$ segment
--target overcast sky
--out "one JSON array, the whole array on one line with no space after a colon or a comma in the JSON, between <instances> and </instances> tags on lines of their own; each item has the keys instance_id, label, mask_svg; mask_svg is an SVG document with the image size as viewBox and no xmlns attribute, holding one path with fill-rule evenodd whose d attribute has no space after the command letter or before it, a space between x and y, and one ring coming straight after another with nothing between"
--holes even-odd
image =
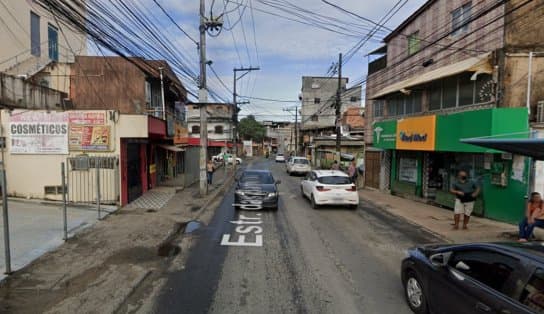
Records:
<instances>
[{"instance_id":1,"label":"overcast sky","mask_svg":"<svg viewBox=\"0 0 544 314\"><path fill-rule=\"evenodd\" d=\"M216 71L228 88L232 90L233 76L232 68L242 66L259 66L261 70L249 74L238 82L238 94L264 98L297 100L301 87L301 76L324 76L332 63L336 61L340 52L345 53L363 37L342 35L315 27L295 22L265 13L264 11L290 18L297 17L265 5L257 0L235 0L227 2L226 11L232 11L224 16L224 24L227 28L241 18L230 32L225 27L217 37L207 37L207 53ZM199 0L156 0L166 8L183 29L196 39L198 38L198 20ZM359 15L378 22L399 0L370 1L366 0L330 0L330 1ZM163 25L165 31L187 57L194 61L196 70L198 68L198 53L194 44L169 22L152 0L137 0L154 12ZM251 100L251 104L242 106L242 114L255 114L259 120L286 120L290 119L282 109L296 104ZM343 74L353 82L365 76L367 65L367 53L379 46L379 40L382 34L368 43L343 67ZM329 16L360 25L372 25L359 18L349 16L319 0L287 0L312 12ZM409 0L402 8L386 25L390 29L394 28L426 1L424 0ZM233 98L208 69L208 85L229 101ZM224 12L226 0L215 0L213 8L214 16ZM207 13L209 11L212 0L207 0ZM271 0L271 2L282 2L282 0ZM346 32L356 32L355 28ZM243 4L237 9L237 3Z\"/></svg>"}]
</instances>

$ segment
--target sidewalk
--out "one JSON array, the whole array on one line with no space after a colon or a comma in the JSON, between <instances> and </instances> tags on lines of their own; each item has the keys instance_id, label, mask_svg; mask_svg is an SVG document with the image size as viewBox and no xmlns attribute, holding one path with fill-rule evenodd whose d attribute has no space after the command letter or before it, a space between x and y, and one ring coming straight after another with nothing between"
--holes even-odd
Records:
<instances>
[{"instance_id":1,"label":"sidewalk","mask_svg":"<svg viewBox=\"0 0 544 314\"><path fill-rule=\"evenodd\" d=\"M476 217L471 217L468 230L453 230L451 224L453 221L453 211L448 209L441 208L395 196L379 191L367 189L359 190L361 201L370 203L394 215L399 216L414 224L420 225L448 242L460 243L484 241L488 242L497 241L511 241L517 239L511 235L517 235L517 226L511 224L499 222L484 218Z\"/></svg>"},{"instance_id":2,"label":"sidewalk","mask_svg":"<svg viewBox=\"0 0 544 314\"><path fill-rule=\"evenodd\" d=\"M53 203L41 203L36 201L16 200L9 198L8 203L11 256L11 267L13 271L18 270L45 253L58 247L63 243L63 220L62 205ZM68 206L67 213L68 237L72 236L77 232L94 224L97 220L97 210L91 207L74 207ZM5 261L3 219L0 216L0 281L5 277ZM102 216L104 216L113 209L105 206Z\"/></svg>"},{"instance_id":3,"label":"sidewalk","mask_svg":"<svg viewBox=\"0 0 544 314\"><path fill-rule=\"evenodd\" d=\"M204 225L211 218L213 211L206 208L212 208L224 191L230 185L233 176L229 175L226 179L227 186L220 185L225 178L220 170L216 175L207 197L198 197L198 184L194 184L174 194L170 192L158 194L167 194L167 201L164 197L156 198L157 191L150 190L140 198L138 206L127 206L79 232L72 238L55 249L48 252L0 282L0 313L33 313L37 311L48 313L103 313L134 312L139 307L141 313L148 312L145 306L151 304L150 300L169 271L173 271L183 266L182 260L191 244L191 237L183 235L185 224L198 218ZM173 191L173 188L161 188L160 191ZM92 217L96 218L96 212L91 212ZM42 238L36 238L35 242L40 242Z\"/></svg>"}]
</instances>

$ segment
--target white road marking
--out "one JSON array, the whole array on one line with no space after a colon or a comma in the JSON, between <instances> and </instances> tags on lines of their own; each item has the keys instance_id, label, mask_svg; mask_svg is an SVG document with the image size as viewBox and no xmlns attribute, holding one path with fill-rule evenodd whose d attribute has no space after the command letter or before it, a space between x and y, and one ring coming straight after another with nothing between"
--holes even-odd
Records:
<instances>
[{"instance_id":1,"label":"white road marking","mask_svg":"<svg viewBox=\"0 0 544 314\"><path fill-rule=\"evenodd\" d=\"M255 214L259 217L250 217L240 214L239 216L239 220L229 222L238 226L234 229L238 236L232 236L237 238L237 240L231 240L231 234L225 234L222 236L221 245L226 246L235 246L258 247L263 247L263 228L259 226L262 222L261 217L260 219L261 214ZM255 234L255 241L246 241L246 234Z\"/></svg>"}]
</instances>

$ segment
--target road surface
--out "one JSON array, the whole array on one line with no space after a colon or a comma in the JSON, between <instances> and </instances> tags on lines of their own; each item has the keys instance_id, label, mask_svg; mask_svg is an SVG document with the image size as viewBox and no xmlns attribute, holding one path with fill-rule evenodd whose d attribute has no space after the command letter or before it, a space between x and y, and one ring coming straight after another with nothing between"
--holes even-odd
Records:
<instances>
[{"instance_id":1,"label":"road surface","mask_svg":"<svg viewBox=\"0 0 544 314\"><path fill-rule=\"evenodd\" d=\"M235 211L232 206L233 200L233 186L228 190L209 225L202 229L194 236L199 239L191 251L183 271L171 273L153 308L158 313L401 313L411 313L405 303L399 275L399 266L405 250L417 243L438 242L436 238L420 229L367 204L361 204L357 210L330 207L313 210L307 200L301 197L299 185L301 178L288 176L285 172L284 164L276 164L273 160L257 159L247 164L249 168L272 170L275 178L281 180L279 211Z\"/></svg>"}]
</instances>

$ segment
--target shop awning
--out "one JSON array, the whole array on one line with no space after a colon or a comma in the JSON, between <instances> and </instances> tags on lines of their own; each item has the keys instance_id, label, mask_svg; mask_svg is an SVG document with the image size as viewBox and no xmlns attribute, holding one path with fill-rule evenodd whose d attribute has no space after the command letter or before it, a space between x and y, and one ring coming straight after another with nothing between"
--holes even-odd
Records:
<instances>
[{"instance_id":1,"label":"shop awning","mask_svg":"<svg viewBox=\"0 0 544 314\"><path fill-rule=\"evenodd\" d=\"M180 147L172 145L164 145L160 144L162 145L157 145L160 147L167 150L174 152L180 152L184 151L184 149Z\"/></svg>"},{"instance_id":2,"label":"shop awning","mask_svg":"<svg viewBox=\"0 0 544 314\"><path fill-rule=\"evenodd\" d=\"M464 72L492 73L493 69L489 61L490 53L487 53L476 57L472 57L465 60L430 71L422 74L388 86L382 89L370 97L372 99L376 99L386 95L404 90L410 90L408 88L430 82L438 79L450 76Z\"/></svg>"},{"instance_id":3,"label":"shop awning","mask_svg":"<svg viewBox=\"0 0 544 314\"><path fill-rule=\"evenodd\" d=\"M465 143L498 150L515 154L531 157L537 160L544 160L544 139L540 138L531 138L527 139L464 139L460 141Z\"/></svg>"}]
</instances>

